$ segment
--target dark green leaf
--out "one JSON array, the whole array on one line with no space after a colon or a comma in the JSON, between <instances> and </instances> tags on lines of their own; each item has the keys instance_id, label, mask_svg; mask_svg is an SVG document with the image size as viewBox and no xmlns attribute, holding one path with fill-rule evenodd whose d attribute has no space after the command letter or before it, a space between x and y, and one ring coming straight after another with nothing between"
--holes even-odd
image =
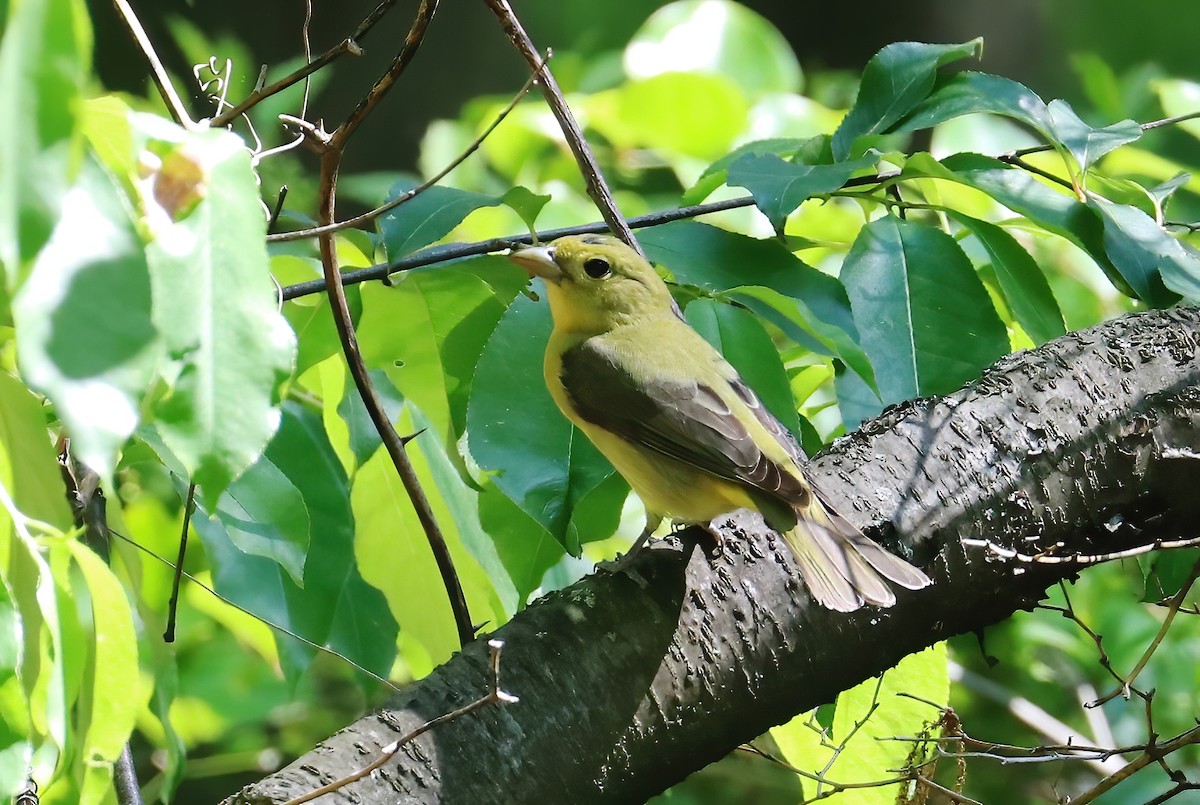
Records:
<instances>
[{"instance_id":1,"label":"dark green leaf","mask_svg":"<svg viewBox=\"0 0 1200 805\"><path fill-rule=\"evenodd\" d=\"M1026 123L1043 133L1049 130L1049 113L1042 99L1022 84L999 76L971 71L964 71L938 80L936 89L889 131L906 132L929 128L956 117L977 113L989 113L1009 117Z\"/></svg>"},{"instance_id":2,"label":"dark green leaf","mask_svg":"<svg viewBox=\"0 0 1200 805\"><path fill-rule=\"evenodd\" d=\"M835 362L835 389L843 424L848 432L859 427L861 423L878 415L884 409L885 405L876 392L862 380L858 374L847 370L846 366L840 362Z\"/></svg>"},{"instance_id":3,"label":"dark green leaf","mask_svg":"<svg viewBox=\"0 0 1200 805\"><path fill-rule=\"evenodd\" d=\"M1183 587L1200 557L1200 548L1192 548L1182 550L1156 551L1137 558L1143 569L1145 578L1145 585L1142 601L1147 602L1157 602L1176 595Z\"/></svg>"},{"instance_id":4,"label":"dark green leaf","mask_svg":"<svg viewBox=\"0 0 1200 805\"><path fill-rule=\"evenodd\" d=\"M151 281L145 253L126 203L106 172L92 158L87 160L65 200L62 219L34 264L32 273L14 300L14 320L18 335L18 352L22 373L28 383L47 395L72 436L74 454L104 477L111 477L119 450L138 424L140 404L162 350L152 313Z\"/></svg>"},{"instance_id":5,"label":"dark green leaf","mask_svg":"<svg viewBox=\"0 0 1200 805\"><path fill-rule=\"evenodd\" d=\"M988 253L1001 290L1016 320L1037 344L1065 334L1066 330L1061 312L1045 277L1037 264L1025 249L1002 227L958 213L951 216L973 233Z\"/></svg>"},{"instance_id":6,"label":"dark green leaf","mask_svg":"<svg viewBox=\"0 0 1200 805\"><path fill-rule=\"evenodd\" d=\"M882 133L907 114L928 95L935 82L937 68L949 62L977 55L982 45L981 38L955 45L939 45L910 42L893 43L880 50L868 63L863 73L857 100L833 136L833 151L836 158L843 159L850 155L854 141L865 135Z\"/></svg>"},{"instance_id":7,"label":"dark green leaf","mask_svg":"<svg viewBox=\"0 0 1200 805\"><path fill-rule=\"evenodd\" d=\"M285 570L297 586L303 587L305 558L310 538L310 523L304 500L295 485L264 455L228 487L221 497L216 514L234 545L246 554L270 559Z\"/></svg>"},{"instance_id":8,"label":"dark green leaf","mask_svg":"<svg viewBox=\"0 0 1200 805\"><path fill-rule=\"evenodd\" d=\"M729 166L727 184L744 187L751 192L758 207L768 219L777 233L782 232L787 216L800 206L802 202L815 195L840 189L851 176L876 164L881 154L872 149L858 159L829 165L806 165L787 162L771 154L746 154Z\"/></svg>"},{"instance_id":9,"label":"dark green leaf","mask_svg":"<svg viewBox=\"0 0 1200 805\"><path fill-rule=\"evenodd\" d=\"M1192 177L1192 173L1182 172L1170 179L1161 183L1150 189L1148 191L1157 201L1161 207L1165 208L1166 204L1178 189L1187 185L1190 181Z\"/></svg>"},{"instance_id":10,"label":"dark green leaf","mask_svg":"<svg viewBox=\"0 0 1200 805\"><path fill-rule=\"evenodd\" d=\"M1003 205L1053 233L1065 238L1087 252L1120 291L1131 296L1136 295L1135 282L1149 292L1156 290L1134 274L1132 278L1123 276L1126 269L1114 265L1107 252L1105 242L1105 227L1096 212L1077 200L1072 192L1056 190L1039 181L1025 171L1008 166L993 158L975 154L957 154L938 162L927 154L916 154L906 162L904 175L940 178L961 183L984 192ZM1171 298L1160 294L1153 298Z\"/></svg>"},{"instance_id":11,"label":"dark green leaf","mask_svg":"<svg viewBox=\"0 0 1200 805\"><path fill-rule=\"evenodd\" d=\"M543 357L552 324L548 307L518 296L495 329L479 361L467 415L470 451L481 467L497 472L492 478L496 486L565 546L573 510L586 494L613 472L612 468L586 437L564 418L547 392L542 374Z\"/></svg>"},{"instance_id":12,"label":"dark green leaf","mask_svg":"<svg viewBox=\"0 0 1200 805\"><path fill-rule=\"evenodd\" d=\"M1096 196L1089 196L1088 205L1098 213L1104 223L1104 242L1109 257L1141 298L1154 306L1167 306L1177 301L1176 293L1194 302L1200 301L1200 256L1169 234L1149 216L1136 208L1116 204Z\"/></svg>"},{"instance_id":13,"label":"dark green leaf","mask_svg":"<svg viewBox=\"0 0 1200 805\"><path fill-rule=\"evenodd\" d=\"M1050 132L1053 138L1073 156L1081 169L1087 168L1106 154L1119 147L1139 139L1143 133L1140 126L1132 120L1126 120L1101 128L1093 128L1080 119L1068 103L1061 100L1053 100L1048 105Z\"/></svg>"},{"instance_id":14,"label":"dark green leaf","mask_svg":"<svg viewBox=\"0 0 1200 805\"><path fill-rule=\"evenodd\" d=\"M807 141L795 138L775 138L755 141L740 146L711 164L703 171L693 186L684 193L680 202L681 206L688 206L701 203L716 189L724 183L728 168L741 157L753 154L771 154L779 156L791 156Z\"/></svg>"},{"instance_id":15,"label":"dark green leaf","mask_svg":"<svg viewBox=\"0 0 1200 805\"><path fill-rule=\"evenodd\" d=\"M808 266L774 240L759 240L697 222L681 221L644 231L639 238L651 260L666 266L680 283L693 285L718 293L734 291L761 301L770 297L753 289L757 286L789 298L785 305L775 298L771 304L784 315L786 322L775 322L788 329L789 336L816 351L840 355L870 378L870 368L857 345L859 335L845 290L837 279ZM763 310L742 298L762 315Z\"/></svg>"},{"instance_id":16,"label":"dark green leaf","mask_svg":"<svg viewBox=\"0 0 1200 805\"><path fill-rule=\"evenodd\" d=\"M80 139L76 115L91 59L92 32L83 0L26 0L12 8L0 47L0 119L5 121L5 134L0 140L0 269L7 271L7 287L11 293L21 284L35 255L50 237L60 214L62 202L78 163Z\"/></svg>"},{"instance_id":17,"label":"dark green leaf","mask_svg":"<svg viewBox=\"0 0 1200 805\"><path fill-rule=\"evenodd\" d=\"M754 315L743 309L711 300L700 299L686 306L685 312L688 322L732 364L749 386L754 389L768 410L795 435L799 436L799 422L787 375L777 349L766 331Z\"/></svg>"},{"instance_id":18,"label":"dark green leaf","mask_svg":"<svg viewBox=\"0 0 1200 805\"><path fill-rule=\"evenodd\" d=\"M527 603L530 595L541 586L543 577L548 569L565 556L563 545L504 494L491 484L486 484L479 498L479 515L481 526L494 542L499 556L515 586L520 605ZM600 484L596 489L601 489L611 483L611 479ZM615 472L611 478L621 478Z\"/></svg>"},{"instance_id":19,"label":"dark green leaf","mask_svg":"<svg viewBox=\"0 0 1200 805\"><path fill-rule=\"evenodd\" d=\"M483 207L498 206L502 201L498 197L441 186L429 188L386 213L379 220L379 227L389 260L395 260L445 237L472 212ZM402 181L396 184L389 195L389 200L408 192L416 186L413 182Z\"/></svg>"},{"instance_id":20,"label":"dark green leaf","mask_svg":"<svg viewBox=\"0 0 1200 805\"><path fill-rule=\"evenodd\" d=\"M979 374L982 369L1009 351L1007 333L970 261L951 237L934 228L887 216L865 225L846 258L841 275L862 333L862 345L872 360L882 401L889 404L916 397L950 392Z\"/></svg>"},{"instance_id":21,"label":"dark green leaf","mask_svg":"<svg viewBox=\"0 0 1200 805\"><path fill-rule=\"evenodd\" d=\"M172 130L180 140L155 145L162 153L162 167L149 181L154 194L144 197L154 238L148 248L154 297L154 321L163 334L176 376L172 393L155 406L159 430L167 446L182 461L211 510L227 485L255 461L279 423L278 395L280 383L291 373L296 339L277 307L264 240L266 224L249 155L239 138L224 130L188 132Z\"/></svg>"},{"instance_id":22,"label":"dark green leaf","mask_svg":"<svg viewBox=\"0 0 1200 805\"><path fill-rule=\"evenodd\" d=\"M324 432L320 417L291 402L284 405L281 426L264 454L297 487L308 511L311 525L303 588L295 584L276 562L239 551L218 519L207 517L193 518L213 567L216 589L228 598L269 621L335 650L376 673L388 674L394 659L397 628L382 594L364 582L357 569L354 554L354 524L346 475ZM298 642L279 635L280 661L287 676L295 681L310 665L314 650Z\"/></svg>"}]
</instances>

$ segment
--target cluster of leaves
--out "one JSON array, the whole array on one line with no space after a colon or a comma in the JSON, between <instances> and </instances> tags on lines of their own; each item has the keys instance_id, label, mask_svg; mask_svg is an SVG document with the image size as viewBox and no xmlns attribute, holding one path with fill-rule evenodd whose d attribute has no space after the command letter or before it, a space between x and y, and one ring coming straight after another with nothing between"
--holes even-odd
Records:
<instances>
[{"instance_id":1,"label":"cluster of leaves","mask_svg":"<svg viewBox=\"0 0 1200 805\"><path fill-rule=\"evenodd\" d=\"M168 797L181 777L183 752L235 724L276 718L287 691L268 678L275 662L290 685L305 685L319 645L375 675L420 676L457 649L454 623L416 515L354 391L324 296L304 296L277 307L272 289L321 276L312 244L265 244L267 217L250 152L229 130L188 130L112 96L89 97L90 25L81 0L24 0L9 7L0 59L0 96L13 130L0 145L0 613L0 796L21 788L29 768L50 801L103 802L112 764L134 725L169 756L158 790ZM870 61L849 113L801 93L803 74L779 32L740 5L688 2L667 6L649 20L624 50L622 75L604 60L574 76L571 98L616 185L626 215L750 191L755 207L724 213L720 225L683 220L641 232L642 246L668 276L690 323L724 353L810 451L895 401L954 390L999 357L1130 307L1200 300L1200 259L1162 226L1167 202L1194 212L1200 188L1166 159L1139 148L1150 135L1130 120L1093 129L1062 101L1045 103L1026 87L998 76L940 69L974 55L980 45L892 44ZM536 594L567 584L591 566L580 558L641 527L626 484L554 407L541 382L541 355L550 324L547 307L522 294L526 276L500 257L479 257L349 289L360 347L401 433L421 433L407 447L447 538L475 623L501 624ZM549 111L527 101L442 185L381 216L377 231L337 235L343 270L400 259L446 238L484 239L521 229L576 224L595 215ZM187 564L227 599L304 639L275 634L190 587L177 651L160 643L170 591L169 571L118 540L110 570L76 539L51 446L60 434L105 483L111 529L173 557L189 483L198 487L194 527L204 547ZM880 749L874 737L917 732L929 713L870 684L820 716L824 737L800 719L774 733L789 761L853 782L902 764L910 748ZM490 121L503 101L475 101L460 120L433 123L422 159L433 174ZM885 685L946 702L949 688L944 647L908 660ZM267 662L231 688L212 682L229 675L236 639ZM1014 159L965 152L999 139L1005 148L1048 146ZM911 132L934 129L930 152L906 152ZM1185 85L1163 82L1159 92L1168 113ZM415 185L398 176L389 198ZM852 732L854 748L828 749Z\"/></svg>"}]
</instances>

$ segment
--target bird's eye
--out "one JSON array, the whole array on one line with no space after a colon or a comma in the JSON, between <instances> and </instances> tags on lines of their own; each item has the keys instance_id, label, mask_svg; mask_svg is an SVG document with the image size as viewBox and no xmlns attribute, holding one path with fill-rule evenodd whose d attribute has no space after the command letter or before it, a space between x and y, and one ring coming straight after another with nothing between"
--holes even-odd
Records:
<instances>
[{"instance_id":1,"label":"bird's eye","mask_svg":"<svg viewBox=\"0 0 1200 805\"><path fill-rule=\"evenodd\" d=\"M602 279L612 275L612 269L610 264L607 259L597 257L586 260L583 265L584 270L587 275L595 279Z\"/></svg>"}]
</instances>

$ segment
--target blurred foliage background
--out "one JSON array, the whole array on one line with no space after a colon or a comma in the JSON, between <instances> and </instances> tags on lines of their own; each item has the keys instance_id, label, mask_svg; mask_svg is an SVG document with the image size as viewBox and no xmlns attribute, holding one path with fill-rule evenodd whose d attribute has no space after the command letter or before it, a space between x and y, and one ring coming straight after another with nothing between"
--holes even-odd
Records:
<instances>
[{"instance_id":1,"label":"blurred foliage background","mask_svg":"<svg viewBox=\"0 0 1200 805\"><path fill-rule=\"evenodd\" d=\"M749 140L830 133L854 100L863 64L890 41L987 42L976 69L1016 79L1046 98L1064 98L1092 125L1156 118L1200 109L1200 70L1191 33L1200 29L1200 5L1154 0L1134 4L1117 0L954 0L813 6L753 0L737 12L715 76L692 40L672 44L671 32L697 10L652 16L663 3L640 1L527 0L516 7L536 43L554 48L553 70L588 128L627 216L706 198L695 186L712 162ZM141 634L143 673L134 754L150 795L170 791L178 802L213 802L291 759L387 696L387 689L334 656L312 652L186 583L173 650ZM468 495L455 485L472 470L453 444L479 407L500 402L465 401L472 368L435 380L394 355L395 343L413 343L435 324L440 303L466 305L479 322L458 335L484 342L507 307L522 308L520 275L477 261L413 280L398 295L375 284L356 294L363 350L395 397L402 433L428 428L443 448L417 451L422 476L445 497L440 514L458 527L473 609L500 623L533 595L569 584L638 529L637 512L620 509L621 481L602 481L571 522L540 524L586 556L572 558L558 543L520 544L532 521L499 494L471 499L472 523L455 512ZM336 348L324 303L310 299L285 311L300 340L300 364L269 459L285 469L294 453L318 457L338 495L322 509L347 515L325 524L358 550L358 571L344 568L324 636L345 637L336 619L377 612L371 639L337 648L398 681L426 674L454 645L447 615L427 606L433 591L400 585L388 577L386 548L411 513L376 505L397 491L341 375L326 361ZM1053 610L1039 610L949 644L950 701L972 736L1025 746L1068 740L1133 745L1146 739L1145 709L1137 699L1082 707L1114 684L1088 634ZM342 213L368 208L440 169L490 122L527 75L484 4L446 4L400 89L368 122L346 157L340 191ZM225 77L231 100L248 94L264 63L275 77L300 64L301 2L159 1L136 9L196 113L210 113L192 66L211 64ZM597 219L541 101L524 102L444 185L478 195L424 242L480 239L523 231L522 215L494 200L517 183L553 197L536 218L540 229ZM1158 565L1133 561L1090 569L1077 583L1050 595L1101 635L1114 668L1131 669L1160 626L1162 609L1148 604L1188 573L1190 554ZM158 446L145 434L124 452L118 472L124 529L164 556L172 556L183 516L179 475L164 466ZM1139 306L1119 293L1083 252L1060 239L1034 238L1029 244L1070 330ZM785 769L749 754L734 753L661 796L669 803L793 803L815 792ZM1199 712L1200 624L1181 617L1140 680L1157 691L1155 727L1163 735L1187 728ZM983 759L969 763L966 793L986 803L1049 801L1100 776L1096 763L1053 763L1007 767ZM366 39L364 57L343 58L313 81L310 117L341 120L390 58L410 21L399 9ZM807 447L827 442L859 419L840 390L834 406L833 367L793 346L776 363L803 417ZM88 0L96 35L93 95L115 90L136 109L160 109L141 58L105 0ZM1154 186L1200 164L1200 142L1194 127L1166 127L1106 158L1105 172ZM240 541L215 514L194 523L206 541L194 543L187 566L203 580L245 591L286 576L287 555L233 562L212 547ZM807 204L788 218L784 231L817 269L836 268L863 222L855 203ZM999 118L973 115L918 134L909 151L1000 153L1037 143L1027 130ZM301 225L315 198L315 159L299 148L258 165L266 201L288 184L287 226ZM378 239L350 234L340 245L345 268L419 248L411 221L384 218ZM311 40L317 53L350 32L373 2L314 3ZM274 115L299 108L299 86L254 110L255 130L267 147L286 139ZM313 276L310 246L280 246L272 251L272 269L283 284ZM1101 802L1145 802L1168 786L1163 770L1151 767ZM765 239L775 233L762 215L750 207L713 218L727 229ZM722 314L721 294L696 282L687 315L698 327ZM140 596L161 601L170 581L167 570L147 562L136 573ZM1174 220L1200 219L1200 194L1193 179L1171 201ZM944 202L981 218L994 211L995 202L954 187ZM1047 338L1013 325L1003 349L1030 346ZM512 378L485 350L474 378ZM397 634L398 653L371 657L369 645L380 634ZM724 321L725 337L755 339L764 328ZM407 336L393 328L420 303L429 307ZM240 480L246 493L276 488L265 475ZM670 235L647 234L649 248L670 252ZM292 626L321 641L301 608ZM705 189L718 199L742 193L717 183ZM430 564L416 541L406 562ZM166 652L175 655L166 672L149 667ZM787 753L783 730L765 746ZM1198 772L1194 750L1177 764ZM278 523L286 498L266 513ZM400 394L420 405L401 408ZM342 468L355 471L352 491ZM871 416L878 399L857 412Z\"/></svg>"}]
</instances>

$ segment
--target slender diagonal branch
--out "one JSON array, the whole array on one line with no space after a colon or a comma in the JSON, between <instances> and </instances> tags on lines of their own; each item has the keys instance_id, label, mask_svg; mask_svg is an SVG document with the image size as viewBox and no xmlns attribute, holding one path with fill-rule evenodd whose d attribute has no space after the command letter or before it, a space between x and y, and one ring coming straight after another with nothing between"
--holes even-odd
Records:
<instances>
[{"instance_id":1,"label":"slender diagonal branch","mask_svg":"<svg viewBox=\"0 0 1200 805\"><path fill-rule=\"evenodd\" d=\"M631 229L619 211L612 193L604 179L598 164L551 71L541 61L539 52L517 18L508 0L485 0L486 4L497 16L505 33L536 75L540 75L543 92L585 179L589 196L593 199L609 229L619 238L641 253L641 249Z\"/></svg>"},{"instance_id":2,"label":"slender diagonal branch","mask_svg":"<svg viewBox=\"0 0 1200 805\"><path fill-rule=\"evenodd\" d=\"M401 48L384 74L376 82L355 108L331 136L330 145L335 148L341 148L358 127L381 101L410 63L423 41L428 28L438 8L439 0L422 0L413 23Z\"/></svg>"},{"instance_id":3,"label":"slender diagonal branch","mask_svg":"<svg viewBox=\"0 0 1200 805\"><path fill-rule=\"evenodd\" d=\"M145 56L150 66L152 78L172 118L180 125L190 128L194 125L180 97L173 86L165 68L134 11L127 0L112 0L121 20Z\"/></svg>"}]
</instances>

